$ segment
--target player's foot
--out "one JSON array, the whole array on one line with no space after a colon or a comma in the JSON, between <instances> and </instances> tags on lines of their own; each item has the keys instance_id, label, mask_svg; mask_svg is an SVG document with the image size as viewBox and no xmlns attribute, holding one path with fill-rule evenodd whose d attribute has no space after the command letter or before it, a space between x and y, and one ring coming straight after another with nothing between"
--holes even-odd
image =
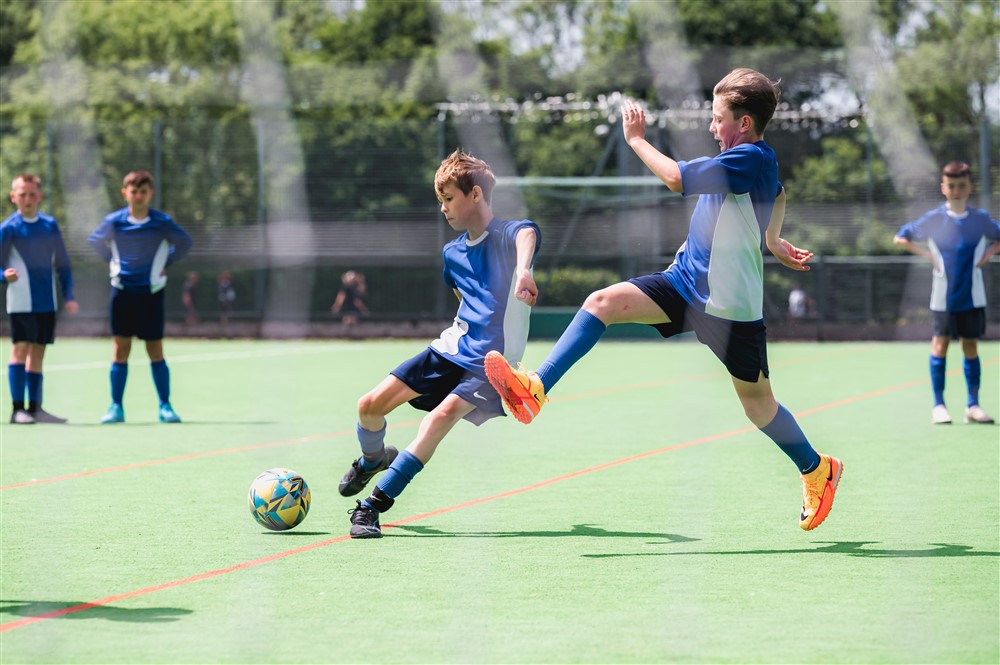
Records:
<instances>
[{"instance_id":1,"label":"player's foot","mask_svg":"<svg viewBox=\"0 0 1000 665\"><path fill-rule=\"evenodd\" d=\"M181 421L180 417L176 414L172 407L169 403L162 403L159 408L158 415L160 423L180 423Z\"/></svg>"},{"instance_id":2,"label":"player's foot","mask_svg":"<svg viewBox=\"0 0 1000 665\"><path fill-rule=\"evenodd\" d=\"M394 446L385 446L383 458L375 468L368 470L361 467L361 458L356 459L340 481L338 490L341 495L346 497L353 496L361 492L371 479L378 473L388 468L399 453Z\"/></svg>"},{"instance_id":3,"label":"player's foot","mask_svg":"<svg viewBox=\"0 0 1000 665\"><path fill-rule=\"evenodd\" d=\"M113 403L109 406L105 415L101 418L100 423L103 424L108 424L121 423L125 422L124 411L122 405L117 403Z\"/></svg>"},{"instance_id":4,"label":"player's foot","mask_svg":"<svg viewBox=\"0 0 1000 665\"><path fill-rule=\"evenodd\" d=\"M44 410L39 406L32 414L36 423L62 424L66 423L68 419L59 417Z\"/></svg>"},{"instance_id":5,"label":"player's foot","mask_svg":"<svg viewBox=\"0 0 1000 665\"><path fill-rule=\"evenodd\" d=\"M350 535L352 539L373 538L378 538L382 537L379 521L379 512L357 501L357 507L348 511L351 515L351 524Z\"/></svg>"},{"instance_id":6,"label":"player's foot","mask_svg":"<svg viewBox=\"0 0 1000 665\"><path fill-rule=\"evenodd\" d=\"M24 409L15 409L12 413L10 420L10 424L17 424L21 425L34 424L36 421L34 417Z\"/></svg>"},{"instance_id":7,"label":"player's foot","mask_svg":"<svg viewBox=\"0 0 1000 665\"><path fill-rule=\"evenodd\" d=\"M803 487L803 507L800 519L800 527L804 530L811 530L817 527L825 520L831 509L835 493L843 471L843 463L838 459L831 456L820 454L820 462L817 468L811 472L801 476Z\"/></svg>"},{"instance_id":8,"label":"player's foot","mask_svg":"<svg viewBox=\"0 0 1000 665\"><path fill-rule=\"evenodd\" d=\"M518 421L528 425L538 414L543 404L547 402L544 386L535 372L525 370L520 367L516 369L512 368L503 356L498 351L491 351L485 356L484 365L487 377L492 385L497 391L510 412Z\"/></svg>"},{"instance_id":9,"label":"player's foot","mask_svg":"<svg viewBox=\"0 0 1000 665\"><path fill-rule=\"evenodd\" d=\"M932 414L932 424L952 424L952 419L945 405L943 404L938 404L933 407Z\"/></svg>"},{"instance_id":10,"label":"player's foot","mask_svg":"<svg viewBox=\"0 0 1000 665\"><path fill-rule=\"evenodd\" d=\"M994 424L994 419L991 417L977 404L966 408L964 418L964 423Z\"/></svg>"}]
</instances>

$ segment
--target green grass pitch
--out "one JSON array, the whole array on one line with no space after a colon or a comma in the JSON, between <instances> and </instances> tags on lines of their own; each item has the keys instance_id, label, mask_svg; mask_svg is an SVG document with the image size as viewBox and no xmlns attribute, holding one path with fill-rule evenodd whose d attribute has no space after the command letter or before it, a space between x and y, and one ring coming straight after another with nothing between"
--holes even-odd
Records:
<instances>
[{"instance_id":1,"label":"green grass pitch","mask_svg":"<svg viewBox=\"0 0 1000 665\"><path fill-rule=\"evenodd\" d=\"M423 348L427 341L293 342L166 340L179 425L157 424L155 394L141 344L135 346L125 400L126 424L98 426L107 404L110 340L60 339L46 357L46 408L71 420L67 426L2 427L0 451L0 663L998 663L1000 657L1000 427L962 424L965 390L959 349L950 353L947 395L955 425L931 426L927 343L771 344L769 352L775 396L793 412L817 449L840 456L846 467L832 514L819 529L806 533L797 527L802 491L795 468L767 438L749 426L722 366L698 343L603 342L563 379L536 423L526 427L508 418L477 427L461 422L383 520L383 540L346 539L351 501L338 496L336 484L357 451L354 435L356 400L400 362ZM251 519L245 493L256 474L275 465L296 469L311 486L313 501L308 519L289 533L268 532ZM982 343L984 409L1000 416L1000 347ZM390 416L388 442L407 446L423 414L405 406ZM525 364L537 366L551 344L531 343Z\"/></svg>"}]
</instances>

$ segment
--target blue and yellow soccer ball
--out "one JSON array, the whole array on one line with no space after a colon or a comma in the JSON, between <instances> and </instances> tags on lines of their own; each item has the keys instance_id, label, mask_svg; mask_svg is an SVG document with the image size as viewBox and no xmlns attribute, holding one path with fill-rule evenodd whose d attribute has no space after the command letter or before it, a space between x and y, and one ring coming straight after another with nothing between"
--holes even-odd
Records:
<instances>
[{"instance_id":1,"label":"blue and yellow soccer ball","mask_svg":"<svg viewBox=\"0 0 1000 665\"><path fill-rule=\"evenodd\" d=\"M251 485L248 498L251 513L257 522L270 530L281 531L293 528L302 522L308 513L311 500L311 492L303 477L288 468L272 468L258 475Z\"/></svg>"}]
</instances>

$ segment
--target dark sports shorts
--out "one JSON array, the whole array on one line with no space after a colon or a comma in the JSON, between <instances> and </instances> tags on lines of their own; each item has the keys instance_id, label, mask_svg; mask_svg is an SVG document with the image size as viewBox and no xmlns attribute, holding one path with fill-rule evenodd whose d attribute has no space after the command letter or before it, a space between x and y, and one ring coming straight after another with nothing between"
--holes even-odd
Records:
<instances>
[{"instance_id":1,"label":"dark sports shorts","mask_svg":"<svg viewBox=\"0 0 1000 665\"><path fill-rule=\"evenodd\" d=\"M765 379L769 377L766 346L766 328L762 320L753 322L734 322L719 318L691 308L662 272L634 278L629 280L661 307L671 322L663 324L650 324L666 339L684 332L694 331L698 340L710 348L723 363L732 376L747 382L756 383L762 372Z\"/></svg>"},{"instance_id":2,"label":"dark sports shorts","mask_svg":"<svg viewBox=\"0 0 1000 665\"><path fill-rule=\"evenodd\" d=\"M441 356L429 348L401 364L390 373L420 395L409 402L414 408L426 411L432 411L450 394L455 394L477 407L463 418L478 426L494 417L505 416L501 398L485 377L481 377Z\"/></svg>"},{"instance_id":3,"label":"dark sports shorts","mask_svg":"<svg viewBox=\"0 0 1000 665\"><path fill-rule=\"evenodd\" d=\"M939 311L932 311L933 325L933 336L940 337L949 337L953 339L981 339L986 333L986 319L985 308L975 308L959 312Z\"/></svg>"},{"instance_id":4,"label":"dark sports shorts","mask_svg":"<svg viewBox=\"0 0 1000 665\"><path fill-rule=\"evenodd\" d=\"M137 337L143 340L161 340L164 335L165 306L163 290L153 293L134 293L112 288L110 302L110 318L112 335L122 337Z\"/></svg>"},{"instance_id":5,"label":"dark sports shorts","mask_svg":"<svg viewBox=\"0 0 1000 665\"><path fill-rule=\"evenodd\" d=\"M34 344L46 345L54 343L56 316L55 312L44 312L40 313L24 312L24 313L10 313L11 335L13 343L25 342Z\"/></svg>"}]
</instances>

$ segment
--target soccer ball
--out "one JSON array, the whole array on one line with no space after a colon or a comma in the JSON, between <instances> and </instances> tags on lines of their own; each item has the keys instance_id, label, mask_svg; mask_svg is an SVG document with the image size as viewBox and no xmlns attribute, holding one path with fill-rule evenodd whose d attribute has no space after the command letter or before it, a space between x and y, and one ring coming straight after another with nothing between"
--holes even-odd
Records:
<instances>
[{"instance_id":1,"label":"soccer ball","mask_svg":"<svg viewBox=\"0 0 1000 665\"><path fill-rule=\"evenodd\" d=\"M258 475L250 486L248 500L251 514L258 523L271 530L280 531L291 529L301 523L308 513L311 499L310 489L302 477L292 470L285 468L272 468Z\"/></svg>"}]
</instances>

